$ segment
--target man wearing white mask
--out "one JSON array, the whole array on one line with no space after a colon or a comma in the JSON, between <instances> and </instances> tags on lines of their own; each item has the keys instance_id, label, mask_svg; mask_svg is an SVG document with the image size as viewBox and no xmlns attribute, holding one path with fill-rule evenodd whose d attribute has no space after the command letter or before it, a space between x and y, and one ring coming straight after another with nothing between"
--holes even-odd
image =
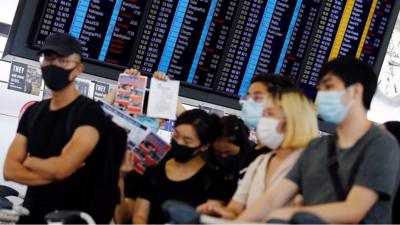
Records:
<instances>
[{"instance_id":1,"label":"man wearing white mask","mask_svg":"<svg viewBox=\"0 0 400 225\"><path fill-rule=\"evenodd\" d=\"M377 85L377 76L369 66L353 58L343 57L329 62L321 71L317 104L320 116L325 120L336 124L336 134L332 136L326 136L311 141L289 175L268 193L264 193L262 197L249 207L239 216L238 220L257 221L266 221L272 219L290 221L293 216L301 212L314 214L328 223L391 223L393 198L399 182L399 165L400 153L395 139L389 133L378 127L373 126L371 122L367 120L367 113ZM283 208L297 193L302 193L304 206Z\"/></svg>"}]
</instances>

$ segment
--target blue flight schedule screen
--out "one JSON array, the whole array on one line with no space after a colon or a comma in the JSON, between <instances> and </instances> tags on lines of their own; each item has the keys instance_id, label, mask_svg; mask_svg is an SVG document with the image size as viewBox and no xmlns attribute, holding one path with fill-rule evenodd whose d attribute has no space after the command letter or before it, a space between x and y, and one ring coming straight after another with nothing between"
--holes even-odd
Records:
<instances>
[{"instance_id":1,"label":"blue flight schedule screen","mask_svg":"<svg viewBox=\"0 0 400 225\"><path fill-rule=\"evenodd\" d=\"M38 18L39 23L33 38L33 46L37 48L42 45L47 36L55 32L68 33L79 39L83 47L83 56L91 62L106 66L133 67L148 75L156 71L165 72L169 77L203 90L220 93L235 97L245 95L255 74L277 74L287 76L300 86L310 95L314 95L320 71L324 63L339 56L354 56L371 65L375 65L385 36L390 33L387 29L390 18L396 16L393 12L395 0L46 0L40 3Z\"/></svg>"},{"instance_id":2,"label":"blue flight schedule screen","mask_svg":"<svg viewBox=\"0 0 400 225\"><path fill-rule=\"evenodd\" d=\"M137 36L139 25L143 12L146 1L118 0L46 0L44 9L40 24L40 28L33 44L40 46L48 35L57 32L64 33L68 33L79 39L83 47L83 56L87 58L124 66L128 65L130 58L132 49Z\"/></svg>"}]
</instances>

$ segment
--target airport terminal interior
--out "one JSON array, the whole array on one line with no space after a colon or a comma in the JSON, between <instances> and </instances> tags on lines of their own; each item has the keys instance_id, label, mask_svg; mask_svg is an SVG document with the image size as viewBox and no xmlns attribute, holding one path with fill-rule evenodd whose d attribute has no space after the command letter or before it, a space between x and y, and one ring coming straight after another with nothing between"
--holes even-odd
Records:
<instances>
[{"instance_id":1,"label":"airport terminal interior","mask_svg":"<svg viewBox=\"0 0 400 225\"><path fill-rule=\"evenodd\" d=\"M231 223L336 224L400 224L400 1L392 0L1 0L0 8L0 223L13 224L69 224L208 224Z\"/></svg>"}]
</instances>

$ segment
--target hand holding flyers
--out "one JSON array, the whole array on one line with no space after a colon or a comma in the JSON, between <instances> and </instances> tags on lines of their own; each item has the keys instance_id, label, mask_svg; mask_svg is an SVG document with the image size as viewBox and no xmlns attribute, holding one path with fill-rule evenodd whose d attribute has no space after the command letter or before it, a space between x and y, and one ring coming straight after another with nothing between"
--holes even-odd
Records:
<instances>
[{"instance_id":1,"label":"hand holding flyers","mask_svg":"<svg viewBox=\"0 0 400 225\"><path fill-rule=\"evenodd\" d=\"M120 74L118 81L118 88L116 94L116 98L114 103L120 110L128 112L130 114L143 114L143 106L146 87L147 81L147 77L143 76L138 76L127 74Z\"/></svg>"},{"instance_id":2,"label":"hand holding flyers","mask_svg":"<svg viewBox=\"0 0 400 225\"><path fill-rule=\"evenodd\" d=\"M149 98L147 109L147 115L151 117L161 118L168 119L172 119L172 120L176 119L176 114L178 101L179 87L179 81L167 80L161 80L154 77L151 80Z\"/></svg>"}]
</instances>

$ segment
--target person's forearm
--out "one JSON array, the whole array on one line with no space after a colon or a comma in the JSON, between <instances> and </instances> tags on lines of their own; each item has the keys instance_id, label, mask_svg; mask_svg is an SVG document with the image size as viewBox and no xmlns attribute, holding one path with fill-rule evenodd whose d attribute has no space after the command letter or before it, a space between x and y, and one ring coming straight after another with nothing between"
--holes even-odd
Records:
<instances>
[{"instance_id":1,"label":"person's forearm","mask_svg":"<svg viewBox=\"0 0 400 225\"><path fill-rule=\"evenodd\" d=\"M44 178L44 177L30 170L19 163L11 163L10 169L7 169L7 171L4 171L4 176L5 180L13 181L24 185L35 186L41 185L45 185L50 183L53 181L50 179Z\"/></svg>"},{"instance_id":2,"label":"person's forearm","mask_svg":"<svg viewBox=\"0 0 400 225\"><path fill-rule=\"evenodd\" d=\"M132 215L124 199L115 207L114 218L116 224L120 224L131 223Z\"/></svg>"},{"instance_id":3,"label":"person's forearm","mask_svg":"<svg viewBox=\"0 0 400 225\"><path fill-rule=\"evenodd\" d=\"M262 222L267 214L272 210L274 209L267 203L266 196L264 195L261 197L251 205L238 216L236 220L239 221L247 221Z\"/></svg>"},{"instance_id":4,"label":"person's forearm","mask_svg":"<svg viewBox=\"0 0 400 225\"><path fill-rule=\"evenodd\" d=\"M147 224L147 218L143 217L145 216L138 215L134 215L133 219L133 223L136 224Z\"/></svg>"},{"instance_id":5,"label":"person's forearm","mask_svg":"<svg viewBox=\"0 0 400 225\"><path fill-rule=\"evenodd\" d=\"M328 223L337 224L355 224L360 222L364 216L357 207L353 207L348 204L344 202L336 202L338 203L333 203L315 206L304 207L296 208L296 211L301 212L308 212L316 215Z\"/></svg>"},{"instance_id":6,"label":"person's forearm","mask_svg":"<svg viewBox=\"0 0 400 225\"><path fill-rule=\"evenodd\" d=\"M120 195L120 203L116 206L114 214L114 219L117 224L120 224L128 222L130 223L132 218L130 214L129 209L125 201L125 193L124 188L125 184L124 182L124 178L120 176L119 179L118 183Z\"/></svg>"},{"instance_id":7,"label":"person's forearm","mask_svg":"<svg viewBox=\"0 0 400 225\"><path fill-rule=\"evenodd\" d=\"M59 180L60 166L62 165L57 158L58 157L50 157L52 158L43 159L36 157L29 157L29 162L24 163L25 166L36 173L40 175L49 179L55 180Z\"/></svg>"},{"instance_id":8,"label":"person's forearm","mask_svg":"<svg viewBox=\"0 0 400 225\"><path fill-rule=\"evenodd\" d=\"M223 213L221 213L221 217L225 219L232 220L236 219L239 214L237 213L235 209L227 207L224 207L221 209L226 211Z\"/></svg>"}]
</instances>

